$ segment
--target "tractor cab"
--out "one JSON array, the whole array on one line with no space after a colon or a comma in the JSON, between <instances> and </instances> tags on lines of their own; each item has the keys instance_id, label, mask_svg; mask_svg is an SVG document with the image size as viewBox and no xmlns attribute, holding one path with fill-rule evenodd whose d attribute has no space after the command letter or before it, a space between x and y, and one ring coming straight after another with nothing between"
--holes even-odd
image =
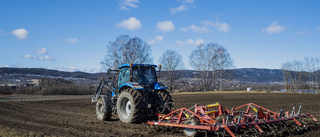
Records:
<instances>
[{"instance_id":1,"label":"tractor cab","mask_svg":"<svg viewBox=\"0 0 320 137\"><path fill-rule=\"evenodd\" d=\"M141 64L126 64L119 66L120 71L119 72L118 78L117 85L118 92L114 93L118 96L118 95L121 91L121 89L129 87L134 89L137 90L148 90L147 93L151 90L158 90L167 89L167 87L160 83L157 83L157 78L156 71L157 65Z\"/></svg>"},{"instance_id":2,"label":"tractor cab","mask_svg":"<svg viewBox=\"0 0 320 137\"><path fill-rule=\"evenodd\" d=\"M154 83L157 82L157 78L155 68L158 66L154 65L135 64L129 64L125 64L120 66L119 65L120 73L119 71L118 83L118 87L120 87L124 84L130 82L136 82L140 84L141 85L149 85Z\"/></svg>"}]
</instances>

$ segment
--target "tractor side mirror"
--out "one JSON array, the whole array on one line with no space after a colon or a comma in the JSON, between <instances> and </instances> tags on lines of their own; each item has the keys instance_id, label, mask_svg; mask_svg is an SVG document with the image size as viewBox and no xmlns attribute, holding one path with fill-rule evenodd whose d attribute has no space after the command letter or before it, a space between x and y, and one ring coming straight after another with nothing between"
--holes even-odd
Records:
<instances>
[{"instance_id":1,"label":"tractor side mirror","mask_svg":"<svg viewBox=\"0 0 320 137\"><path fill-rule=\"evenodd\" d=\"M111 68L108 68L107 73L109 76L111 73Z\"/></svg>"}]
</instances>

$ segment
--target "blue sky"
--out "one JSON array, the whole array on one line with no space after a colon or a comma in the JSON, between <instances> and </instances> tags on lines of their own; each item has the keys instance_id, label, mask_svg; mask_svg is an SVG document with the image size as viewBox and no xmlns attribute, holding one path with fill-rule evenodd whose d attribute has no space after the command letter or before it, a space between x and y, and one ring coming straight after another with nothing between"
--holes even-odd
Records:
<instances>
[{"instance_id":1,"label":"blue sky","mask_svg":"<svg viewBox=\"0 0 320 137\"><path fill-rule=\"evenodd\" d=\"M73 0L0 0L0 67L12 67L45 68L69 71L99 72L102 68L100 64L106 53L106 45L121 35L126 34L132 37L139 37L151 45L154 64L158 64L159 57L168 49L174 50L181 54L186 68L191 69L188 62L191 51L195 49L199 43L217 43L227 48L236 68L266 68L277 69L281 68L281 64L287 61L302 60L306 57L320 57L320 0L231 0L222 1L208 0L105 0L101 1Z\"/></svg>"}]
</instances>

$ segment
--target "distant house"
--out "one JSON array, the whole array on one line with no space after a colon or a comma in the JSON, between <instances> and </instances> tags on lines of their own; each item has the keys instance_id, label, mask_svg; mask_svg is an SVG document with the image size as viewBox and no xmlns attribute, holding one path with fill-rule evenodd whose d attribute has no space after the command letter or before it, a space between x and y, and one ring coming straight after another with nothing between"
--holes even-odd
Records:
<instances>
[{"instance_id":1,"label":"distant house","mask_svg":"<svg viewBox=\"0 0 320 137\"><path fill-rule=\"evenodd\" d=\"M251 87L247 87L247 91L251 91Z\"/></svg>"}]
</instances>

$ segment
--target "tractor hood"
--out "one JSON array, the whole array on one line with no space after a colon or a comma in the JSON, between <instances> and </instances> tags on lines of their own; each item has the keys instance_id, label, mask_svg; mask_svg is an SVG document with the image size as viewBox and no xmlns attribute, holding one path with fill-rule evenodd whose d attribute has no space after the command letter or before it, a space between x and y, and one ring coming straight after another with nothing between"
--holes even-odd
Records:
<instances>
[{"instance_id":1,"label":"tractor hood","mask_svg":"<svg viewBox=\"0 0 320 137\"><path fill-rule=\"evenodd\" d=\"M136 90L143 90L144 89L139 83L135 82L129 82L131 83L126 83L122 85L121 85L119 89L123 88L124 87L130 87Z\"/></svg>"},{"instance_id":2,"label":"tractor hood","mask_svg":"<svg viewBox=\"0 0 320 137\"><path fill-rule=\"evenodd\" d=\"M153 89L156 90L168 89L167 88L167 86L163 85L165 84L159 83L154 83L153 85Z\"/></svg>"}]
</instances>

